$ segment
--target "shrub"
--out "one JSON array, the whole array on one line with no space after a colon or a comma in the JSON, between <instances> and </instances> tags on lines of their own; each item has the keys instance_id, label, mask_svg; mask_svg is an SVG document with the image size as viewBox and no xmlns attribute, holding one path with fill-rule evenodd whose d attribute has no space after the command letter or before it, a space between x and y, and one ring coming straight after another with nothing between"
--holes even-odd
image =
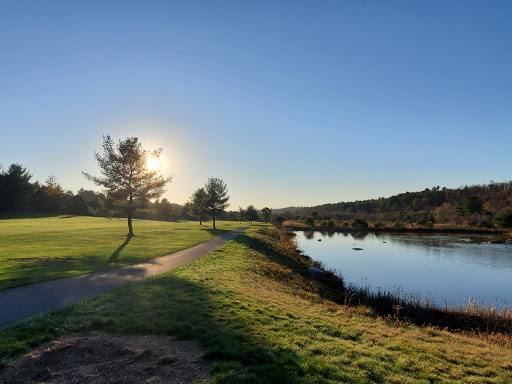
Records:
<instances>
[{"instance_id":1,"label":"shrub","mask_svg":"<svg viewBox=\"0 0 512 384\"><path fill-rule=\"evenodd\" d=\"M274 223L278 226L281 226L282 224L285 220L285 218L280 216L279 216L274 219Z\"/></svg>"},{"instance_id":2,"label":"shrub","mask_svg":"<svg viewBox=\"0 0 512 384\"><path fill-rule=\"evenodd\" d=\"M418 225L428 227L433 227L433 225L432 221L428 221L422 218L422 219L417 220L416 223Z\"/></svg>"},{"instance_id":3,"label":"shrub","mask_svg":"<svg viewBox=\"0 0 512 384\"><path fill-rule=\"evenodd\" d=\"M327 226L330 227L334 227L335 225L333 220L329 220L327 223Z\"/></svg>"},{"instance_id":4,"label":"shrub","mask_svg":"<svg viewBox=\"0 0 512 384\"><path fill-rule=\"evenodd\" d=\"M393 229L394 228L402 229L405 228L405 224L404 223L400 221L396 221L393 225Z\"/></svg>"},{"instance_id":5,"label":"shrub","mask_svg":"<svg viewBox=\"0 0 512 384\"><path fill-rule=\"evenodd\" d=\"M304 224L308 225L306 226L314 227L315 225L315 220L311 217L307 217L309 218L304 219Z\"/></svg>"},{"instance_id":6,"label":"shrub","mask_svg":"<svg viewBox=\"0 0 512 384\"><path fill-rule=\"evenodd\" d=\"M354 228L366 228L368 227L368 223L363 219L359 218L356 218L351 222L351 226Z\"/></svg>"},{"instance_id":7,"label":"shrub","mask_svg":"<svg viewBox=\"0 0 512 384\"><path fill-rule=\"evenodd\" d=\"M377 221L374 223L374 227L377 228L383 228L385 227L385 223L384 223L380 221Z\"/></svg>"}]
</instances>

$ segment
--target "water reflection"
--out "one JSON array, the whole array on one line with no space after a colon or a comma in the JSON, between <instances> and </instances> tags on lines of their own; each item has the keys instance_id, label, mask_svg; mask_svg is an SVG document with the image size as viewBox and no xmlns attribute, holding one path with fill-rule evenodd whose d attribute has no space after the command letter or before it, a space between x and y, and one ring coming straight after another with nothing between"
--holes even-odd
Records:
<instances>
[{"instance_id":1,"label":"water reflection","mask_svg":"<svg viewBox=\"0 0 512 384\"><path fill-rule=\"evenodd\" d=\"M315 231L303 231L302 233L304 237L308 240L313 240L315 237Z\"/></svg>"},{"instance_id":2,"label":"water reflection","mask_svg":"<svg viewBox=\"0 0 512 384\"><path fill-rule=\"evenodd\" d=\"M301 249L314 259L320 261L330 268L340 271L346 282L360 285L360 281L365 281L375 289L388 289L392 287L399 287L405 292L431 297L437 307L462 305L470 297L491 306L497 297L502 306L507 301L512 304L512 246L503 244L490 244L490 235L437 234L365 232L298 232L297 234L297 240ZM312 241L320 238L324 241ZM363 249L356 252L354 248Z\"/></svg>"},{"instance_id":3,"label":"water reflection","mask_svg":"<svg viewBox=\"0 0 512 384\"><path fill-rule=\"evenodd\" d=\"M369 236L370 234L367 232L354 232L350 234L354 240L363 240ZM374 233L373 235L375 235Z\"/></svg>"}]
</instances>

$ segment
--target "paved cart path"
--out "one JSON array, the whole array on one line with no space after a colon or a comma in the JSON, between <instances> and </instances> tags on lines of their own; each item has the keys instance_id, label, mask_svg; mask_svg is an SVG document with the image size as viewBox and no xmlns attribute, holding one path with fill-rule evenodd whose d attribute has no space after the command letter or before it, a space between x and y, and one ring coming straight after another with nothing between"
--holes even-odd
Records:
<instances>
[{"instance_id":1,"label":"paved cart path","mask_svg":"<svg viewBox=\"0 0 512 384\"><path fill-rule=\"evenodd\" d=\"M0 292L0 329L31 316L41 313L49 312L113 290L131 283L140 281L152 276L163 273L173 268L195 261L236 237L240 233L244 231L249 227L242 227L183 250L139 264L126 266L99 272L20 287Z\"/></svg>"}]
</instances>

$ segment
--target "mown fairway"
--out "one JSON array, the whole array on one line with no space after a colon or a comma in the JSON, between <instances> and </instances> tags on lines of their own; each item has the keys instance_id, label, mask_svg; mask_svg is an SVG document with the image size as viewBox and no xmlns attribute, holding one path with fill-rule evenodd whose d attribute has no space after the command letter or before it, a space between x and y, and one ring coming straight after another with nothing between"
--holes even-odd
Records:
<instances>
[{"instance_id":1,"label":"mown fairway","mask_svg":"<svg viewBox=\"0 0 512 384\"><path fill-rule=\"evenodd\" d=\"M77 216L58 216L43 218L11 219L0 220L0 290L44 281L73 276L135 263L161 256L187 248L238 227L239 222L217 222L217 229L213 231L211 222L206 222L201 226L196 222L166 222L139 220L134 221L135 237L127 238L127 220Z\"/></svg>"},{"instance_id":2,"label":"mown fairway","mask_svg":"<svg viewBox=\"0 0 512 384\"><path fill-rule=\"evenodd\" d=\"M302 383L306 384L369 383L509 383L512 376L512 354L511 349L494 344L476 336L464 336L428 327L422 328L375 317L368 308L349 308L324 298L316 282L310 278L306 267L270 247L275 234L267 230L252 229L200 260L145 281L58 311L52 314L34 317L0 333L0 362L43 342L71 332L90 330L102 330L118 334L165 334L201 342L207 359L212 360L213 383Z\"/></svg>"}]
</instances>

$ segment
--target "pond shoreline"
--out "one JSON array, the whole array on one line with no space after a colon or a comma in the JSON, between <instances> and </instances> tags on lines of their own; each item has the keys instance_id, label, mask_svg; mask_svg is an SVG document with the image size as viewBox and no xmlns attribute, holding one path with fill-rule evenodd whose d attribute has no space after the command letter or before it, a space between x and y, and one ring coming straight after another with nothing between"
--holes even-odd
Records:
<instances>
[{"instance_id":1,"label":"pond shoreline","mask_svg":"<svg viewBox=\"0 0 512 384\"><path fill-rule=\"evenodd\" d=\"M500 335L506 335L506 344L510 345L510 335L512 335L512 310L506 304L501 308L496 307L496 303L492 304L479 303L475 300L464 303L452 305L438 306L434 301L426 300L428 297L412 295L402 288L394 290L385 288L374 290L367 286L359 286L349 279L348 280L338 272L344 268L333 267L330 263L302 248L300 243L295 240L296 233L290 232L283 228L288 238L293 239L297 247L297 252L310 259L313 265L317 265L331 275L340 280L344 290L343 298L339 302L349 306L365 305L377 316L394 321L416 324L420 326L433 326L458 332L483 333L496 338L499 343L503 342ZM378 231L350 230L352 234ZM303 227L295 232L305 232ZM340 233L344 231L331 231L331 233ZM324 236L323 231L316 231ZM317 240L311 243L316 244Z\"/></svg>"}]
</instances>

